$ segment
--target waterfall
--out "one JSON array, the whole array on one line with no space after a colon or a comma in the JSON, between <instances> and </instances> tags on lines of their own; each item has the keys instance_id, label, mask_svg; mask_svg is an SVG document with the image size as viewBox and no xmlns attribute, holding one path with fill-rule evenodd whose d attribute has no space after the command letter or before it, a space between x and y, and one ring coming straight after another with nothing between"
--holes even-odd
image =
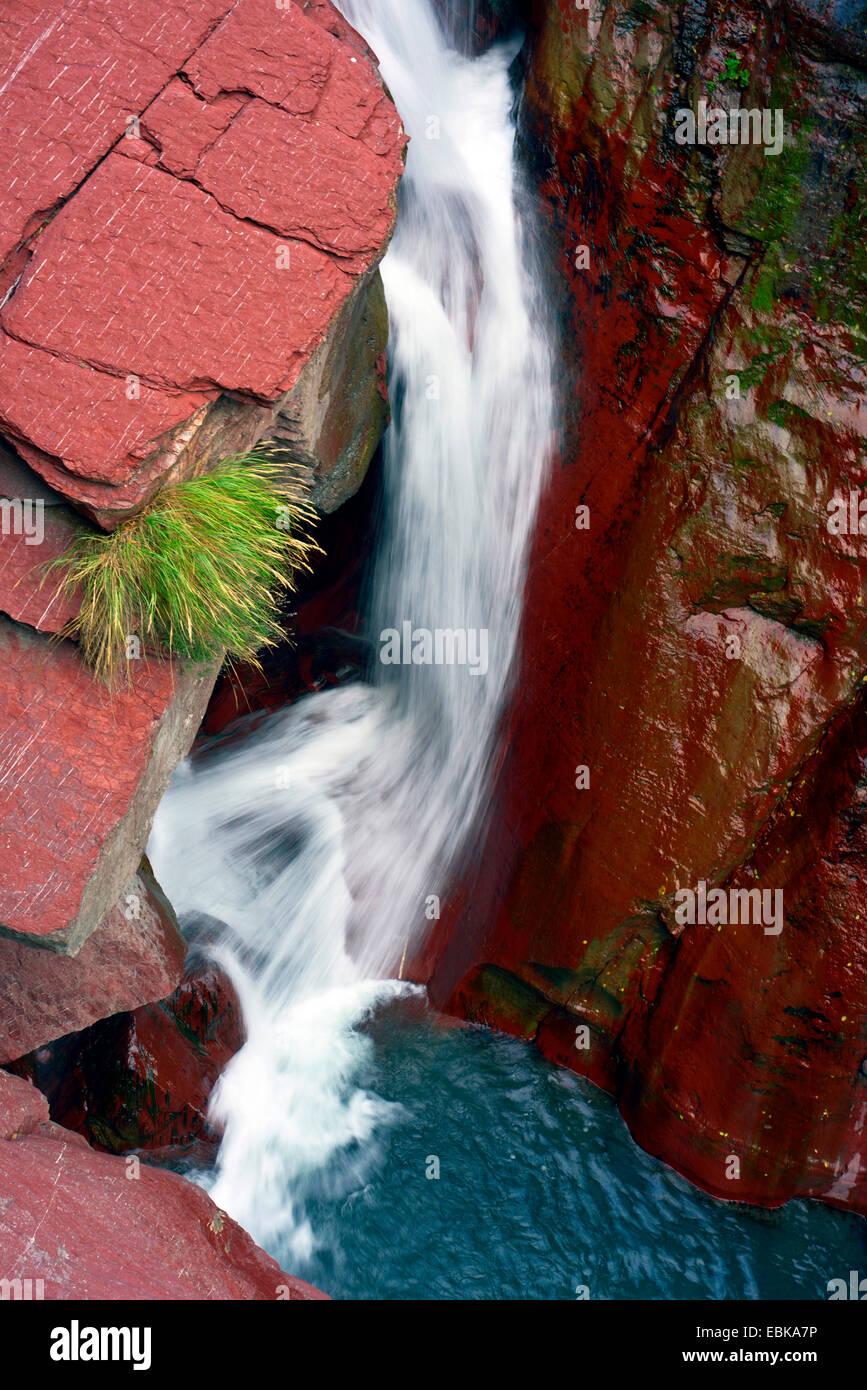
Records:
<instances>
[{"instance_id":1,"label":"waterfall","mask_svg":"<svg viewBox=\"0 0 867 1390\"><path fill-rule=\"evenodd\" d=\"M372 46L411 139L395 237L382 266L390 317L390 386L395 416L384 445L384 514L369 587L368 630L376 656L368 681L313 695L272 716L236 745L180 767L160 808L149 848L156 872L180 914L203 914L224 925L215 950L238 987L250 1036L219 1082L211 1107L224 1132L211 1190L215 1200L265 1244L302 1263L317 1241L304 1199L328 1164L332 1184L363 1183L384 1126L398 1119L395 1108L354 1084L369 1043L362 1025L384 1001L413 988L393 978L405 953L420 939L483 812L502 713L513 677L528 548L552 434L552 351L532 244L533 208L515 169L510 68L518 43L500 44L475 59L448 47L433 0L343 0L340 9Z\"/></svg>"}]
</instances>

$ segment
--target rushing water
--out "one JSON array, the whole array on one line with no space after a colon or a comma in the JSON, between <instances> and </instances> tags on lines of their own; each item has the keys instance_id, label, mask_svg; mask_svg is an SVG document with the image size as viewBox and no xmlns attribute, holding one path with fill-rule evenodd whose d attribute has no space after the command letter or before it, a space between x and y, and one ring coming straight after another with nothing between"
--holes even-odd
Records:
<instances>
[{"instance_id":1,"label":"rushing water","mask_svg":"<svg viewBox=\"0 0 867 1390\"><path fill-rule=\"evenodd\" d=\"M583 1079L551 1066L526 1044L475 1029L443 1025L413 1001L385 1006L369 1026L370 1044L358 1082L398 1107L362 1182L354 1179L347 1154L335 1155L307 1190L306 1201L321 1243L299 1272L337 1298L575 1299L582 1284L593 1299L827 1299L827 1281L867 1267L867 1222L807 1201L771 1213L715 1201L636 1147L611 1100Z\"/></svg>"},{"instance_id":2,"label":"rushing water","mask_svg":"<svg viewBox=\"0 0 867 1390\"><path fill-rule=\"evenodd\" d=\"M354 1299L576 1299L582 1285L592 1299L827 1299L828 1281L867 1267L867 1222L819 1204L798 1201L772 1212L716 1201L636 1147L610 1099L584 1080L551 1066L526 1044L479 1030L451 1025L427 1013L419 1000L383 1004L364 1030L367 1040L355 1084L390 1108L373 1144L349 1144L331 1153L293 1189L317 1234L307 1256L299 1260L291 1244L274 1236L267 1245L279 1263L336 1297Z\"/></svg>"},{"instance_id":3,"label":"rushing water","mask_svg":"<svg viewBox=\"0 0 867 1390\"><path fill-rule=\"evenodd\" d=\"M240 990L250 1038L221 1079L213 1104L225 1131L212 1195L265 1244L278 1243L297 1264L317 1246L317 1235L300 1194L336 1153L350 1155L360 1182L394 1107L357 1083L371 1046L360 1027L383 1002L411 991L394 978L480 812L513 667L528 546L552 432L550 315L540 301L526 194L515 175L510 66L517 48L501 44L474 60L452 49L438 24L432 0L343 0L342 10L371 43L411 138L397 230L383 267L391 324L390 359L394 420L385 442L385 515L371 583L369 631L378 652L383 632L428 631L434 656L437 632L465 633L472 659L456 664L376 662L369 681L312 697L272 718L232 749L180 769L160 809L149 849L158 875L180 913L202 913L222 924L218 951Z\"/></svg>"},{"instance_id":4,"label":"rushing water","mask_svg":"<svg viewBox=\"0 0 867 1390\"><path fill-rule=\"evenodd\" d=\"M225 1129L216 1169L198 1180L290 1270L343 1297L574 1298L581 1285L595 1298L825 1298L828 1281L865 1265L865 1223L804 1202L770 1215L715 1202L634 1147L610 1100L514 1041L444 1024L427 1014L420 992L393 978L480 814L514 660L528 543L552 428L550 315L538 298L526 198L514 175L509 45L472 60L451 49L434 17L433 0L343 0L343 12L370 40L412 139L397 231L383 268L391 319L391 388L395 415L385 445L385 517L375 552L368 625L375 646L386 629L460 629L487 636L486 665L376 664L367 681L305 699L217 752L181 767L159 812L150 849L159 876L188 926L210 923L210 940L240 990L250 1038L218 1084L212 1108ZM455 36L474 10L475 0L451 0L441 7Z\"/></svg>"}]
</instances>

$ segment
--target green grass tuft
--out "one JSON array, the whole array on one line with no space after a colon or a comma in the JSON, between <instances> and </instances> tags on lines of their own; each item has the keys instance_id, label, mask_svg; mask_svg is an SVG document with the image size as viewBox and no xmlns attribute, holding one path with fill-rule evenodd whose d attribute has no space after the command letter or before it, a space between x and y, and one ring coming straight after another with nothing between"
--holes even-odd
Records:
<instances>
[{"instance_id":1,"label":"green grass tuft","mask_svg":"<svg viewBox=\"0 0 867 1390\"><path fill-rule=\"evenodd\" d=\"M137 635L142 645L199 663L226 652L232 659L255 663L260 650L276 645L285 635L280 622L281 599L293 590L296 571L310 568L309 557L320 548L309 537L316 514L304 499L298 479L262 445L246 456L228 460L215 472L165 487L137 514L110 534L84 531L48 569L66 569L62 587L68 596L81 597L81 609L60 635L78 638L83 656L98 678L113 687L128 666L127 640Z\"/></svg>"}]
</instances>

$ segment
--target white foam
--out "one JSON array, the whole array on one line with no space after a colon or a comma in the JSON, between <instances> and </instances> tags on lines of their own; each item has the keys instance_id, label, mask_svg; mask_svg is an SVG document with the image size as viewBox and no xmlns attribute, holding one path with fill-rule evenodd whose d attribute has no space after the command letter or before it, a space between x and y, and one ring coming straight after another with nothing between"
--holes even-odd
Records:
<instances>
[{"instance_id":1,"label":"white foam","mask_svg":"<svg viewBox=\"0 0 867 1390\"><path fill-rule=\"evenodd\" d=\"M218 757L180 769L159 811L149 849L156 872L178 910L207 912L231 928L221 954L241 990L250 1039L222 1077L212 1108L225 1129L214 1188L216 1200L262 1242L288 1247L299 1261L316 1245L302 1202L308 1175L343 1153L345 1181L361 1183L381 1127L397 1117L388 1104L357 1086L369 1043L359 1028L377 1006L407 987L386 980L426 927L425 900L447 889L449 870L478 820L489 783L498 725L512 678L528 549L552 431L551 351L520 215L526 203L513 171L512 92L507 71L515 50L502 45L474 61L448 48L428 0L342 0L342 11L372 45L411 138L396 235L382 268L391 319L391 391L397 409L385 446L386 513L377 552L369 627L372 638L407 621L425 629L488 629L489 670L475 680L460 666L376 666L371 681L306 698Z\"/></svg>"}]
</instances>

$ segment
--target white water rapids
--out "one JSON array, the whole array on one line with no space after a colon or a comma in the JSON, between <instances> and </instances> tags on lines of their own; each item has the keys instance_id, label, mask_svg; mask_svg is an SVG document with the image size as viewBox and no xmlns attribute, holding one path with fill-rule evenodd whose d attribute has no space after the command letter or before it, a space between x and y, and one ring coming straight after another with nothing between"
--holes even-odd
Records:
<instances>
[{"instance_id":1,"label":"white water rapids","mask_svg":"<svg viewBox=\"0 0 867 1390\"><path fill-rule=\"evenodd\" d=\"M361 1027L380 1003L411 987L390 978L426 927L425 903L448 888L449 871L482 815L502 712L513 672L528 548L552 432L551 350L530 238L533 210L514 170L513 93L508 75L514 43L471 59L451 49L436 19L434 0L342 0L343 13L371 44L411 139L396 234L382 267L390 315L390 385L395 417L385 442L385 515L374 561L368 629L377 657L369 680L308 697L269 718L235 745L180 768L158 812L149 850L158 877L179 913L204 913L227 925L216 952L240 991L249 1037L218 1083L211 1109L225 1133L210 1184L213 1198L260 1241L303 1262L317 1240L304 1207L308 1182L334 1160L345 1191L362 1183L393 1107L355 1084L369 1041ZM475 676L466 665L383 665L379 659L381 631L414 627L488 632L488 670Z\"/></svg>"}]
</instances>

